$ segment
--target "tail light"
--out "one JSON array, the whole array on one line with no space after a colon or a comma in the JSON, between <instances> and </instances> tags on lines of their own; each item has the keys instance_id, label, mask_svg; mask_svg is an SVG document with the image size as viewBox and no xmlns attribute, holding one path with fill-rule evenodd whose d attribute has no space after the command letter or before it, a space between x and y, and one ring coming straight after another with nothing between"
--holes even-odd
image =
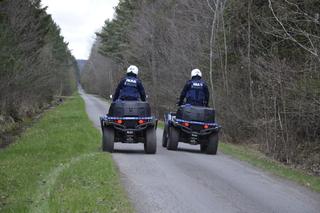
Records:
<instances>
[{"instance_id":1,"label":"tail light","mask_svg":"<svg viewBox=\"0 0 320 213\"><path fill-rule=\"evenodd\" d=\"M204 125L204 129L208 129L209 127L209 125Z\"/></svg>"},{"instance_id":2,"label":"tail light","mask_svg":"<svg viewBox=\"0 0 320 213\"><path fill-rule=\"evenodd\" d=\"M183 126L188 127L190 126L190 124L186 122L185 123L184 121Z\"/></svg>"},{"instance_id":3,"label":"tail light","mask_svg":"<svg viewBox=\"0 0 320 213\"><path fill-rule=\"evenodd\" d=\"M117 120L116 123L119 124L123 124L123 120Z\"/></svg>"},{"instance_id":4,"label":"tail light","mask_svg":"<svg viewBox=\"0 0 320 213\"><path fill-rule=\"evenodd\" d=\"M144 120L140 120L139 119L138 124L144 124L146 122Z\"/></svg>"}]
</instances>

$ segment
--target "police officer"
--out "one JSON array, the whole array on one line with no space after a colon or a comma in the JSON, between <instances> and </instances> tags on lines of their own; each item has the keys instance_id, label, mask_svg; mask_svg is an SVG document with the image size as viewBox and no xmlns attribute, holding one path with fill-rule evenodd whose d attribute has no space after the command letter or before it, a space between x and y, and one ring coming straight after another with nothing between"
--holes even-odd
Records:
<instances>
[{"instance_id":1,"label":"police officer","mask_svg":"<svg viewBox=\"0 0 320 213\"><path fill-rule=\"evenodd\" d=\"M202 79L202 74L200 70L198 69L194 69L191 73L191 80L187 81L187 82L181 94L180 99L178 105L180 106L184 104L184 99L186 99L186 104L190 104L194 106L201 106L208 107L209 99L209 92L208 88L206 84Z\"/></svg>"},{"instance_id":2,"label":"police officer","mask_svg":"<svg viewBox=\"0 0 320 213\"><path fill-rule=\"evenodd\" d=\"M115 93L113 99L113 101L121 100L128 101L136 101L140 100L142 101L146 101L146 97L144 88L141 81L137 76L139 71L137 67L133 65L132 65L127 69L127 72L126 76L122 79L118 85Z\"/></svg>"}]
</instances>

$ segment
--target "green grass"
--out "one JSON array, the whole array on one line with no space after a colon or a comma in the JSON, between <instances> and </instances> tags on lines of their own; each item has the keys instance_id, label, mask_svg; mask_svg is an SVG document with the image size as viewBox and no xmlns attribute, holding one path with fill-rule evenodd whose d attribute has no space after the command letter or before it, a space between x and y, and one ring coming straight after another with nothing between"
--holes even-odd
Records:
<instances>
[{"instance_id":1,"label":"green grass","mask_svg":"<svg viewBox=\"0 0 320 213\"><path fill-rule=\"evenodd\" d=\"M267 157L262 153L258 151L243 145L236 145L224 143L220 143L219 148L222 152L226 154L234 157L243 161L245 161L257 167L269 172L273 174L287 179L298 183L308 187L315 191L320 192L320 177L306 174L304 171L292 168L281 163L271 159Z\"/></svg>"},{"instance_id":2,"label":"green grass","mask_svg":"<svg viewBox=\"0 0 320 213\"><path fill-rule=\"evenodd\" d=\"M158 128L159 128L163 129L164 127L164 122L160 120L158 120Z\"/></svg>"},{"instance_id":3,"label":"green grass","mask_svg":"<svg viewBox=\"0 0 320 213\"><path fill-rule=\"evenodd\" d=\"M0 151L0 212L134 212L126 194L120 184L120 180L117 169L114 164L109 154L100 152L100 134L93 126L87 117L82 99L78 95L56 108L47 112L32 128L28 129L18 141L7 148Z\"/></svg>"}]
</instances>

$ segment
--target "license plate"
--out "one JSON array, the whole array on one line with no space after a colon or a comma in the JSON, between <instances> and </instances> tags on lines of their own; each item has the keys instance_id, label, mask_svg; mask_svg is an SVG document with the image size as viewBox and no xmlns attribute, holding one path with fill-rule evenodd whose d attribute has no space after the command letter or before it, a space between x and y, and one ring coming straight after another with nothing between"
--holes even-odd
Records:
<instances>
[{"instance_id":1,"label":"license plate","mask_svg":"<svg viewBox=\"0 0 320 213\"><path fill-rule=\"evenodd\" d=\"M127 131L128 136L129 135L132 135L133 133L133 131Z\"/></svg>"}]
</instances>

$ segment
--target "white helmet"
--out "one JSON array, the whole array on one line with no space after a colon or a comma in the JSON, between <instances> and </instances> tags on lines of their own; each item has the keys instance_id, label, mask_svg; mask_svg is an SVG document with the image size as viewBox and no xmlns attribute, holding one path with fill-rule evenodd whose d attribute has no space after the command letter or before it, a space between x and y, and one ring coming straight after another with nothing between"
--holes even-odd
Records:
<instances>
[{"instance_id":1,"label":"white helmet","mask_svg":"<svg viewBox=\"0 0 320 213\"><path fill-rule=\"evenodd\" d=\"M132 73L138 75L139 70L137 66L132 65L128 67L130 68L127 69L127 73Z\"/></svg>"},{"instance_id":2,"label":"white helmet","mask_svg":"<svg viewBox=\"0 0 320 213\"><path fill-rule=\"evenodd\" d=\"M202 77L202 74L200 70L198 69L194 69L193 71L192 69L191 76L191 77L198 76Z\"/></svg>"}]
</instances>

